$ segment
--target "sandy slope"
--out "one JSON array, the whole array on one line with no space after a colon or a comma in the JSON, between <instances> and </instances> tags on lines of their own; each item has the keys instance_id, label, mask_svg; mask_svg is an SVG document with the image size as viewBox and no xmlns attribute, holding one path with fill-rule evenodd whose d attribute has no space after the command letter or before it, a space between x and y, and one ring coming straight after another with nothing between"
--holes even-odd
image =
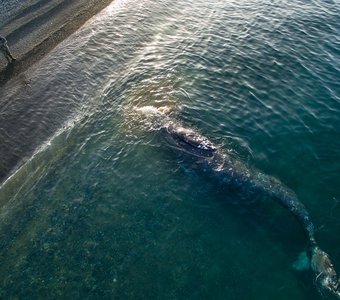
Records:
<instances>
[{"instance_id":1,"label":"sandy slope","mask_svg":"<svg viewBox=\"0 0 340 300\"><path fill-rule=\"evenodd\" d=\"M15 63L7 66L7 61L1 53L0 58L0 80L5 81L23 71L40 59L64 39L79 28L91 17L100 11L114 0L32 0L28 1L6 0L0 0L0 34L6 37L11 50L13 54L17 59Z\"/></svg>"}]
</instances>

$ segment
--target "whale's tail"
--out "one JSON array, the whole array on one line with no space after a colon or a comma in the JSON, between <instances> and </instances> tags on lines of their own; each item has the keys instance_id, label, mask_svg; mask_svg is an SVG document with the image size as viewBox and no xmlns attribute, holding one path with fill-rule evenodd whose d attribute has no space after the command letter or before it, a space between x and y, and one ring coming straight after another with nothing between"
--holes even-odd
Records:
<instances>
[{"instance_id":1,"label":"whale's tail","mask_svg":"<svg viewBox=\"0 0 340 300\"><path fill-rule=\"evenodd\" d=\"M332 294L340 300L340 282L332 263L327 253L322 250L315 244L311 246L311 267L315 274L315 283L321 294L328 293Z\"/></svg>"},{"instance_id":2,"label":"whale's tail","mask_svg":"<svg viewBox=\"0 0 340 300\"><path fill-rule=\"evenodd\" d=\"M296 217L304 230L309 242L310 255L311 261L311 267L315 275L315 284L322 295L326 294L331 294L340 300L340 280L327 253L320 249L316 242L314 235L315 234L314 227L308 212L302 203L298 199L294 192L274 178L259 173L255 181L253 181L254 186L259 190L270 196L287 209Z\"/></svg>"},{"instance_id":3,"label":"whale's tail","mask_svg":"<svg viewBox=\"0 0 340 300\"><path fill-rule=\"evenodd\" d=\"M164 127L165 131L171 136L174 143L178 148L196 157L205 158L205 162L210 166L213 171L229 184L233 184L244 191L253 192L267 196L275 200L282 206L292 213L301 225L308 239L310 246L311 267L315 274L315 282L321 294L329 293L335 296L340 300L340 281L330 260L327 253L320 249L316 243L314 226L308 212L305 207L299 200L296 194L290 189L275 178L264 174L255 170L251 171L247 167L220 151L218 146L216 146L205 137L191 129L182 127L181 125L175 122L168 122Z\"/></svg>"}]
</instances>

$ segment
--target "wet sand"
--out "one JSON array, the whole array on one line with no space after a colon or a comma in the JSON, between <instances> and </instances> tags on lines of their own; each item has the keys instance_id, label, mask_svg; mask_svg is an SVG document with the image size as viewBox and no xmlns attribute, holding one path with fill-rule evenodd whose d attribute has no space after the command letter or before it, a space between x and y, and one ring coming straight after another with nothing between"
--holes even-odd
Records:
<instances>
[{"instance_id":1,"label":"wet sand","mask_svg":"<svg viewBox=\"0 0 340 300\"><path fill-rule=\"evenodd\" d=\"M6 37L12 53L17 60L9 65L1 52L0 56L0 80L2 83L19 74L38 61L59 43L79 28L89 19L110 4L114 0L42 0L20 1L13 0L0 2L0 10L2 13L0 17L0 34Z\"/></svg>"}]
</instances>

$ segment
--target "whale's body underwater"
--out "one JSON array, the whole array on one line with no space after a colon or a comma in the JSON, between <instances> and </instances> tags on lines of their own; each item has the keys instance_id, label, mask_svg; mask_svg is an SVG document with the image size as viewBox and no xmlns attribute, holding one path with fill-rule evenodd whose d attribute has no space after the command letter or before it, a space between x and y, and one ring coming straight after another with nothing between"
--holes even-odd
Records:
<instances>
[{"instance_id":1,"label":"whale's body underwater","mask_svg":"<svg viewBox=\"0 0 340 300\"><path fill-rule=\"evenodd\" d=\"M173 147L185 152L191 156L197 158L200 162L205 164L210 170L227 184L248 193L250 192L255 193L269 197L275 200L293 214L301 225L305 232L309 242L309 253L311 261L311 267L315 274L315 282L319 290L322 294L326 291L340 299L340 282L332 264L327 254L317 245L314 235L314 227L308 212L302 203L298 199L295 193L275 178L266 175L256 170L251 170L245 166L242 162L234 159L227 154L223 152L221 148L199 133L189 128L185 128L181 124L174 121L170 121L163 124L161 130L166 134L167 139L171 141Z\"/></svg>"}]
</instances>

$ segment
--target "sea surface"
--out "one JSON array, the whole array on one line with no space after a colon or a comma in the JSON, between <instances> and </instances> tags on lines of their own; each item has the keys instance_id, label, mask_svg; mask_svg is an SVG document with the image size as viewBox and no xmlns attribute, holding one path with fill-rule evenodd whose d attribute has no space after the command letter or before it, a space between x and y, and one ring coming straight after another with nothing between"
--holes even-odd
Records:
<instances>
[{"instance_id":1,"label":"sea surface","mask_svg":"<svg viewBox=\"0 0 340 300\"><path fill-rule=\"evenodd\" d=\"M24 74L2 87L0 93L0 172L3 178L0 190L0 299L272 299L309 300L320 299L311 270L301 270L299 257L307 248L307 241L300 226L292 215L271 199L261 198L246 199L236 194L170 146L160 130L161 118L173 119L202 133L228 153L253 168L275 177L295 191L310 213L317 230L315 237L340 271L340 1L256 0L245 1L161 0L116 0Z\"/></svg>"}]
</instances>

